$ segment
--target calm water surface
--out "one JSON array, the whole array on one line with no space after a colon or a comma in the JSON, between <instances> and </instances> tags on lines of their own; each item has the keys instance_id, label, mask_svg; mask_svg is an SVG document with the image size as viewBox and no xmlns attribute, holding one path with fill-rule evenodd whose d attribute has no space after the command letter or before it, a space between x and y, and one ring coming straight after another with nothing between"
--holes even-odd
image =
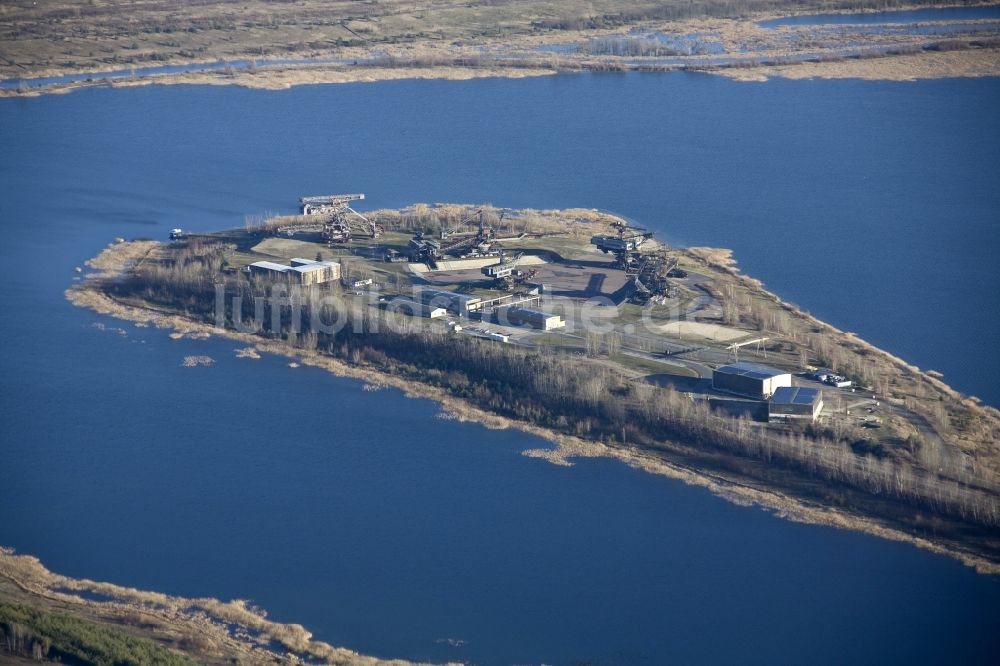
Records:
<instances>
[{"instance_id":1,"label":"calm water surface","mask_svg":"<svg viewBox=\"0 0 1000 666\"><path fill-rule=\"evenodd\" d=\"M951 560L865 536L785 522L758 510L732 506L702 491L597 460L562 469L518 454L543 443L527 436L438 420L435 406L388 391L364 394L355 383L273 359L237 360L228 341L170 342L165 333L122 325L126 336L92 326L117 323L68 306L61 296L73 270L115 235L162 238L171 226L202 230L241 224L244 213L291 210L299 195L365 190L373 207L421 201L490 201L501 206L600 207L626 214L676 242L734 247L745 268L784 296L918 364L943 370L955 386L999 403L996 357L976 352L995 338L1000 157L999 86L995 79L919 83L787 82L747 85L705 76L558 76L528 81L406 82L269 92L191 87L102 90L0 102L0 270L6 290L0 326L0 542L37 555L55 571L185 595L253 598L277 619L304 623L322 639L376 655L486 663L853 662L990 663L999 647L1000 591L997 578L978 576ZM181 369L186 354L209 354L220 361L212 368Z\"/></svg>"}]
</instances>

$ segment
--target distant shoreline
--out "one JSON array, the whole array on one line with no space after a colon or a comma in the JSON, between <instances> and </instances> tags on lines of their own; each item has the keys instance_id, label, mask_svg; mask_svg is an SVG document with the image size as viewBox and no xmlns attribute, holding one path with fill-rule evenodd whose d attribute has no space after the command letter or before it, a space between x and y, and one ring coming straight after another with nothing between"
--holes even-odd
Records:
<instances>
[{"instance_id":1,"label":"distant shoreline","mask_svg":"<svg viewBox=\"0 0 1000 666\"><path fill-rule=\"evenodd\" d=\"M0 98L25 98L67 93L90 88L110 88L121 89L155 85L184 85L235 86L256 90L287 90L298 86L370 83L399 80L435 80L464 81L486 78L522 79L563 74L627 72L667 74L681 72L711 74L745 82L766 82L775 78L795 80L812 79L853 79L873 81L904 82L950 78L1000 78L1000 48L976 51L925 53L852 60L814 62L810 61L769 65L706 67L659 67L638 65L627 68L603 69L597 66L574 69L536 67L516 68L494 67L469 68L457 67L410 67L347 69L306 65L262 70L255 74L238 73L232 76L225 76L212 72L193 72L128 79L80 81L21 91L0 89Z\"/></svg>"},{"instance_id":2,"label":"distant shoreline","mask_svg":"<svg viewBox=\"0 0 1000 666\"><path fill-rule=\"evenodd\" d=\"M548 49L562 45L586 43L604 39L623 39L629 34L620 29L572 29L541 32L516 32L504 38L488 37L455 41L465 45L457 47L426 39L400 42L383 52L357 46L311 51L298 59L315 62L287 63L272 56L255 59L251 54L239 52L230 57L238 61L250 61L251 65L226 64L227 59L179 58L171 54L156 54L168 59L85 67L50 66L25 71L25 88L0 88L0 97L23 97L65 93L92 87L131 87L143 85L234 85L255 89L279 90L301 85L373 82L402 79L464 80L489 77L520 78L578 72L662 72L689 71L713 73L742 81L765 81L774 77L795 79L812 78L833 79L848 78L893 81L964 77L1000 77L1000 35L955 39L943 34L934 39L892 36L866 46L863 54L845 52L850 38L827 37L808 54L793 44L799 27L760 28L759 23L772 19L817 14L842 14L946 8L942 5L907 4L887 10L866 9L826 11L808 4L779 12L762 12L743 19L696 17L667 21L643 20L624 24L630 31L667 32L671 35L708 34L725 46L724 55L691 54L672 57L638 55L623 57ZM182 72L126 75L129 69L168 67L190 68ZM72 77L80 80L31 87L31 79ZM7 82L16 81L11 70L0 65ZM986 20L966 20L970 29ZM122 77L106 78L109 73L122 73ZM755 45L752 50L744 50L747 43Z\"/></svg>"}]
</instances>

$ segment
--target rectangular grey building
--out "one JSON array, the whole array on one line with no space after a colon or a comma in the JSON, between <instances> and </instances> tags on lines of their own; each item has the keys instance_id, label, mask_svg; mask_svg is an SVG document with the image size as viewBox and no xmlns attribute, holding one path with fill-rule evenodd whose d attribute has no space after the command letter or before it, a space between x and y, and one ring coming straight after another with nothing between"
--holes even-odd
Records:
<instances>
[{"instance_id":1,"label":"rectangular grey building","mask_svg":"<svg viewBox=\"0 0 1000 666\"><path fill-rule=\"evenodd\" d=\"M778 388L791 386L791 377L790 373L759 364L746 362L740 362L720 367L713 371L713 388L723 391L761 400L766 399L772 395Z\"/></svg>"},{"instance_id":2,"label":"rectangular grey building","mask_svg":"<svg viewBox=\"0 0 1000 666\"><path fill-rule=\"evenodd\" d=\"M822 393L819 389L802 387L778 387L768 402L768 421L775 421L789 419L804 419L815 420L821 412L823 405Z\"/></svg>"},{"instance_id":3,"label":"rectangular grey building","mask_svg":"<svg viewBox=\"0 0 1000 666\"><path fill-rule=\"evenodd\" d=\"M503 324L505 319L508 324L513 326L526 325L545 331L565 327L565 323L559 315L532 309L517 307L511 307L501 310L498 314L498 318Z\"/></svg>"},{"instance_id":4,"label":"rectangular grey building","mask_svg":"<svg viewBox=\"0 0 1000 666\"><path fill-rule=\"evenodd\" d=\"M469 312L477 306L482 299L479 297L442 290L428 289L424 289L419 292L418 299L422 304L438 307L442 307L455 314L462 316L468 316Z\"/></svg>"},{"instance_id":5,"label":"rectangular grey building","mask_svg":"<svg viewBox=\"0 0 1000 666\"><path fill-rule=\"evenodd\" d=\"M268 261L255 262L249 265L249 270L252 275L264 277L271 279L283 279L303 285L321 284L339 279L341 274L341 267L338 262L328 261L317 261L299 258L290 259L290 266Z\"/></svg>"}]
</instances>

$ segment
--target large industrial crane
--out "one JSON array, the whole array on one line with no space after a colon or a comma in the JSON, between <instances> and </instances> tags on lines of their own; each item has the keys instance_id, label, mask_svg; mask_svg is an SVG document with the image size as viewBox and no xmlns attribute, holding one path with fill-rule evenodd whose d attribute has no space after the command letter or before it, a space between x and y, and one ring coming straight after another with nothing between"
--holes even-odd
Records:
<instances>
[{"instance_id":1,"label":"large industrial crane","mask_svg":"<svg viewBox=\"0 0 1000 666\"><path fill-rule=\"evenodd\" d=\"M677 269L678 259L674 257L668 257L663 250L645 254L640 254L637 258L636 263L626 272L633 277L631 300L639 304L644 304L650 302L660 302L664 299L673 295L674 289L668 278Z\"/></svg>"},{"instance_id":2,"label":"large industrial crane","mask_svg":"<svg viewBox=\"0 0 1000 666\"><path fill-rule=\"evenodd\" d=\"M523 255L523 251L512 255L505 255L501 250L500 262L480 269L483 274L494 279L493 288L497 289L510 290L516 285L534 277L537 272L534 268L524 271L516 268L516 265Z\"/></svg>"},{"instance_id":3,"label":"large industrial crane","mask_svg":"<svg viewBox=\"0 0 1000 666\"><path fill-rule=\"evenodd\" d=\"M328 244L349 242L353 233L366 234L377 240L384 232L384 228L352 208L350 203L365 199L364 193L344 194L304 197L299 200L301 214L305 216L320 216L324 218L322 234Z\"/></svg>"},{"instance_id":4,"label":"large industrial crane","mask_svg":"<svg viewBox=\"0 0 1000 666\"><path fill-rule=\"evenodd\" d=\"M460 221L456 228L450 229L442 229L440 233L440 243L432 247L429 240L418 234L411 243L411 256L433 255L433 261L446 255L468 257L497 256L500 251L500 245L495 241L496 230L485 223L484 210L480 208L464 219ZM478 220L478 227L476 232L461 232L457 229Z\"/></svg>"},{"instance_id":5,"label":"large industrial crane","mask_svg":"<svg viewBox=\"0 0 1000 666\"><path fill-rule=\"evenodd\" d=\"M615 221L610 224L617 232L612 235L596 235L591 238L591 243L606 254L611 253L615 255L617 265L621 268L627 270L636 259L633 255L638 251L645 241L653 237L654 233L639 229L630 229L625 221Z\"/></svg>"},{"instance_id":6,"label":"large industrial crane","mask_svg":"<svg viewBox=\"0 0 1000 666\"><path fill-rule=\"evenodd\" d=\"M662 303L664 299L673 296L676 290L667 278L680 276L677 258L669 257L662 248L647 253L640 250L645 241L653 237L653 233L640 228L630 228L624 220L616 220L610 224L616 233L593 236L590 242L603 252L614 254L616 267L623 269L630 281L630 300L638 304L655 303Z\"/></svg>"}]
</instances>

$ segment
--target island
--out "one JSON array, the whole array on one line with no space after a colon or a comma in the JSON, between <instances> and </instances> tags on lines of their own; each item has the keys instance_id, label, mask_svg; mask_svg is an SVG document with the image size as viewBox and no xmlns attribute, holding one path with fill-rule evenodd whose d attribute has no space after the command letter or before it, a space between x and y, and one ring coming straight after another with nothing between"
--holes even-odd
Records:
<instances>
[{"instance_id":1,"label":"island","mask_svg":"<svg viewBox=\"0 0 1000 666\"><path fill-rule=\"evenodd\" d=\"M759 505L789 519L861 531L950 555L983 572L1000 572L1000 412L950 388L937 372L924 371L810 315L740 272L729 250L668 246L647 229L605 211L500 209L490 205L418 204L397 210L357 211L360 193L302 198L297 216L248 216L243 227L206 234L174 229L171 241L117 239L88 263L89 270L66 293L72 303L140 325L174 329L172 337L220 336L234 341L234 353L250 360L265 352L361 381L366 391L389 387L440 402L445 416L534 434L552 443L524 453L565 466L578 457L606 456L637 468L702 486L734 502Z\"/></svg>"}]
</instances>

